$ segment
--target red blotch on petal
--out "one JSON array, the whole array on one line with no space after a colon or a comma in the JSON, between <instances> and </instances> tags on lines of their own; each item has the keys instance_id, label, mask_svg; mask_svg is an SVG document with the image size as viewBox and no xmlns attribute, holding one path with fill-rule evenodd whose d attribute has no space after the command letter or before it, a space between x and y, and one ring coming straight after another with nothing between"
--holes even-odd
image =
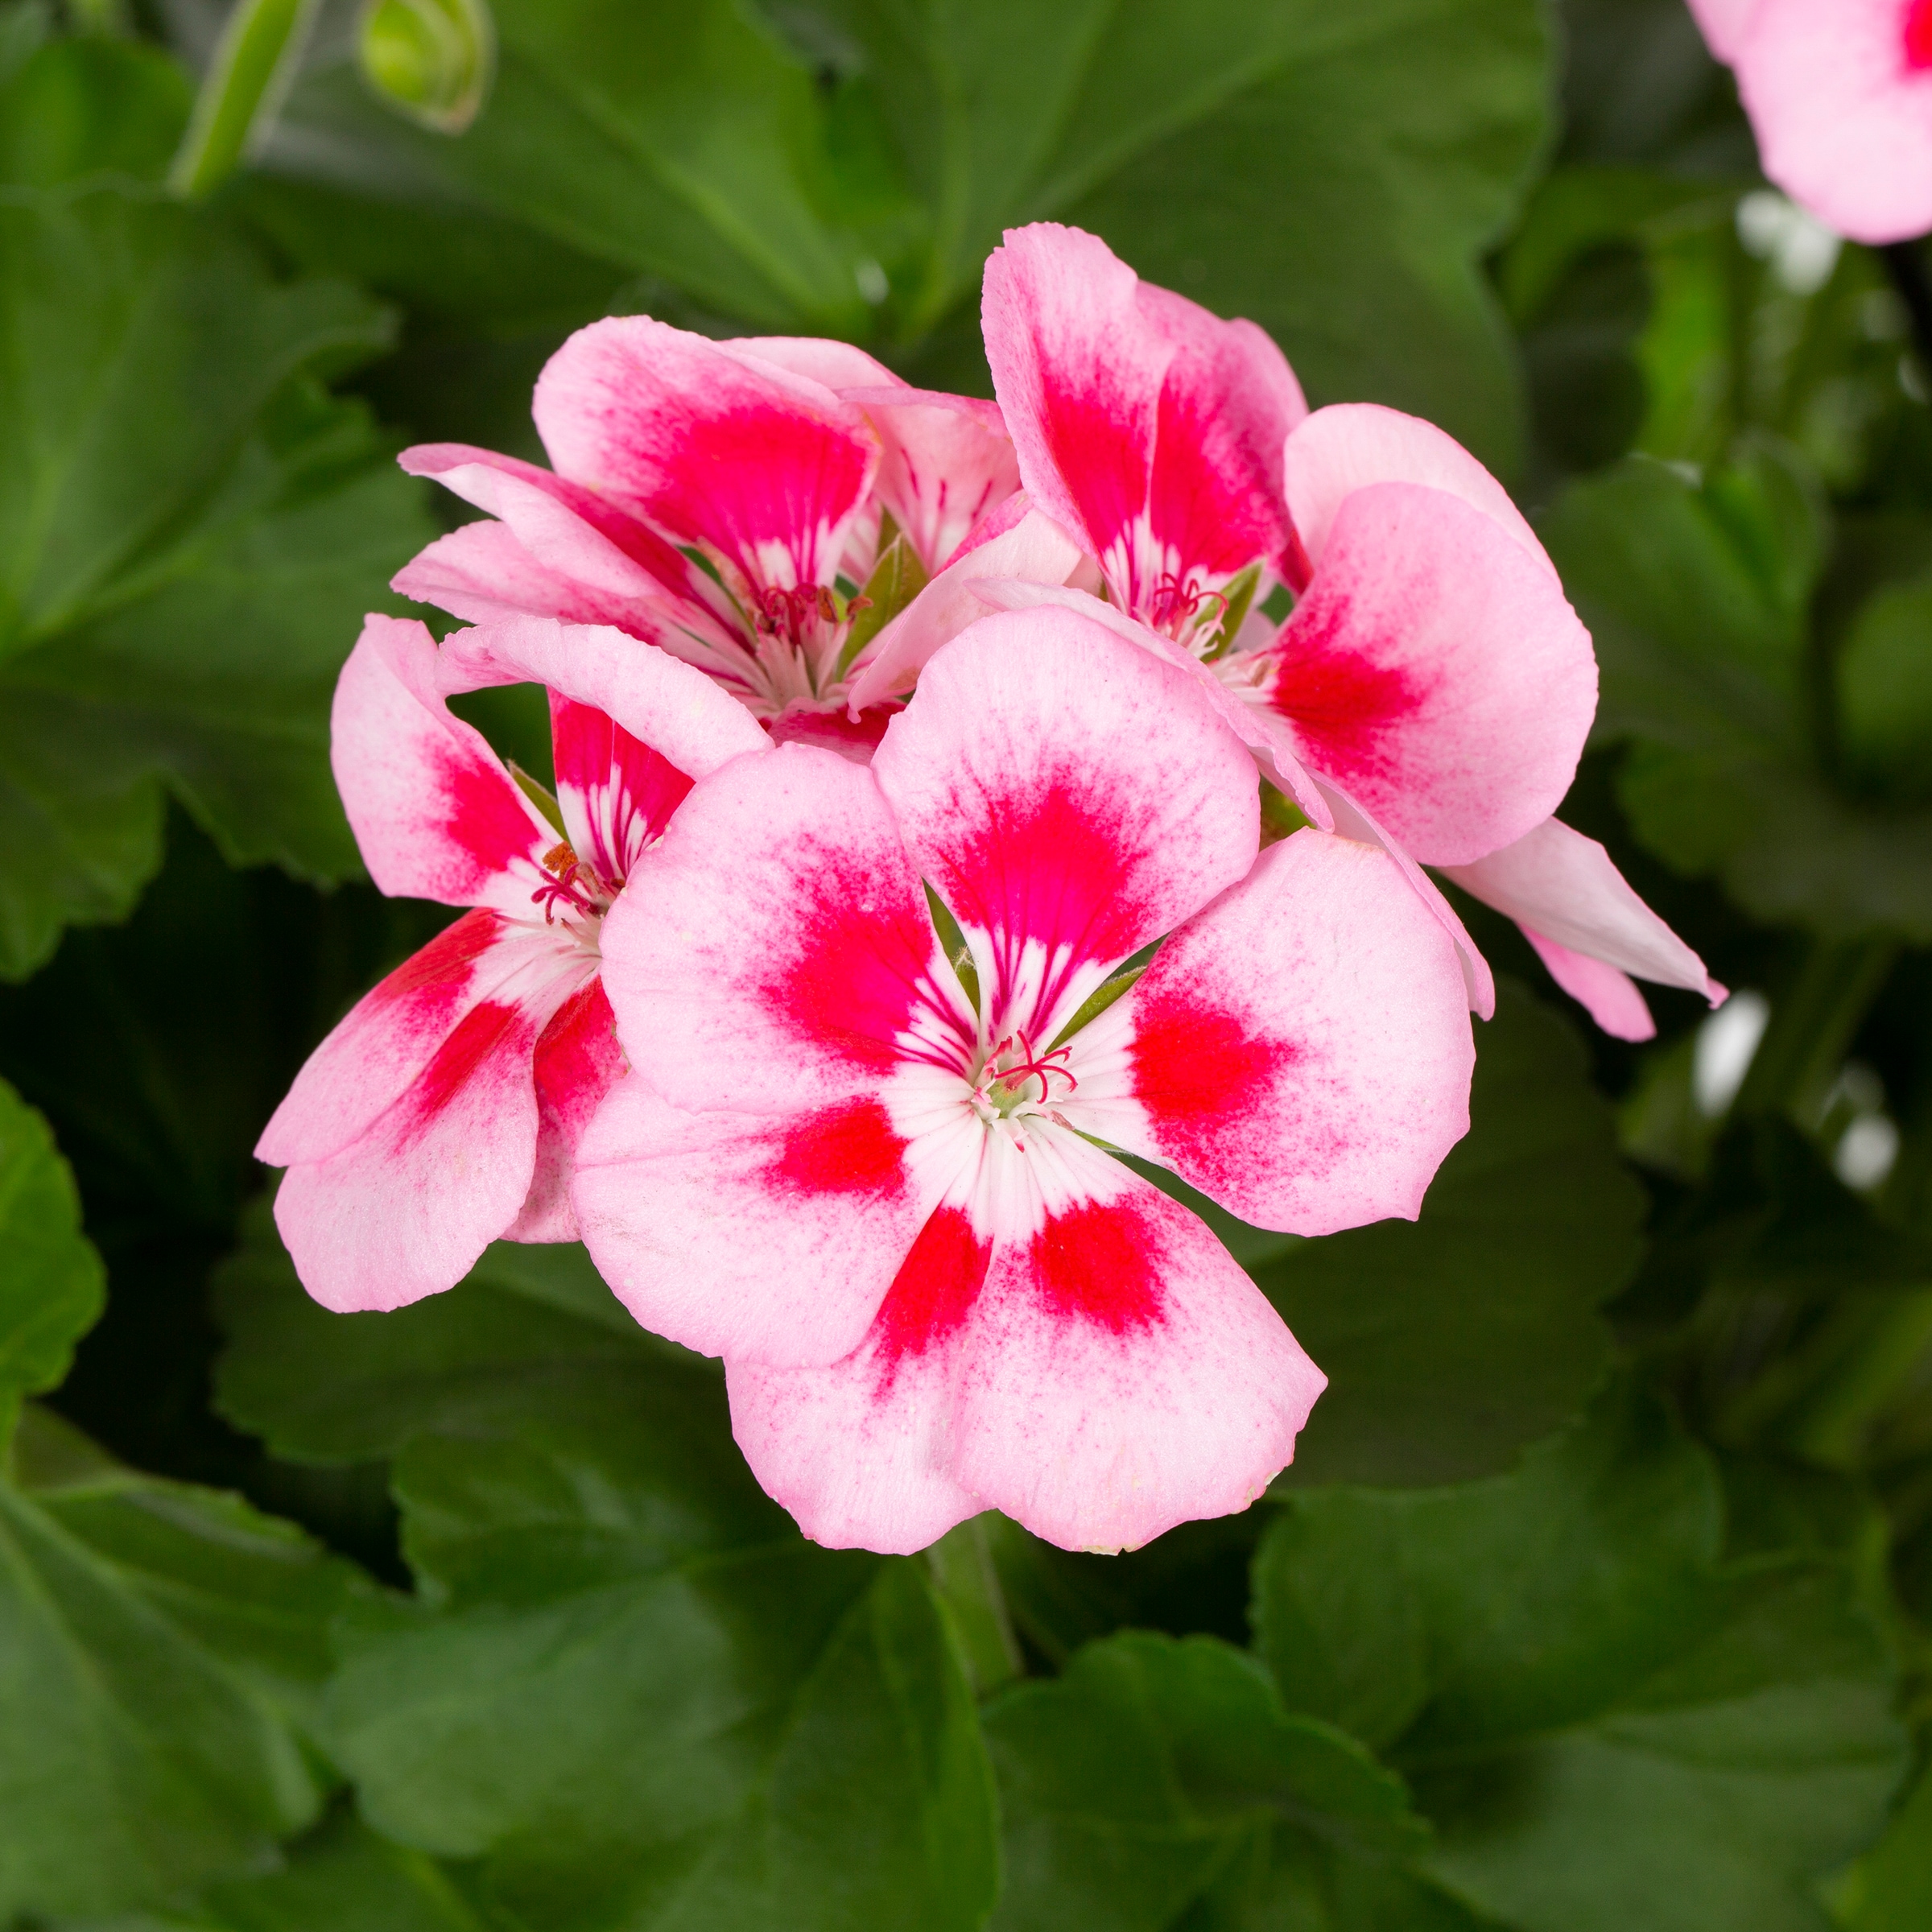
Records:
<instances>
[{"instance_id":1,"label":"red blotch on petal","mask_svg":"<svg viewBox=\"0 0 1932 1932\"><path fill-rule=\"evenodd\" d=\"M1062 943L1072 947L1073 963L1125 957L1141 943L1147 914L1127 885L1141 851L1122 802L1080 796L1057 782L1034 797L997 807L972 846L953 865L960 881L956 913L969 923L981 925L1014 950L1029 936L1042 941L1050 957ZM1096 803L1113 808L1104 822L1095 815ZM1042 1006L1051 1003L1053 988L1042 994Z\"/></svg>"},{"instance_id":2,"label":"red blotch on petal","mask_svg":"<svg viewBox=\"0 0 1932 1932\"><path fill-rule=\"evenodd\" d=\"M1915 73L1932 68L1932 0L1914 0L1907 12L1904 24L1904 52L1907 69Z\"/></svg>"},{"instance_id":3,"label":"red blotch on petal","mask_svg":"<svg viewBox=\"0 0 1932 1932\"><path fill-rule=\"evenodd\" d=\"M935 941L926 913L907 904L904 879L838 855L812 869L809 856L801 855L800 870L810 870L810 886L799 897L812 910L803 923L791 960L767 984L766 996L808 1044L874 1071L888 1071L898 1063L898 1035L906 1028L914 1004L918 982L930 961Z\"/></svg>"},{"instance_id":4,"label":"red blotch on petal","mask_svg":"<svg viewBox=\"0 0 1932 1932\"><path fill-rule=\"evenodd\" d=\"M907 1356L918 1356L958 1330L968 1316L985 1280L991 1246L977 1240L966 1213L956 1207L941 1207L928 1219L897 1274L874 1319L871 1343L883 1370L881 1392L890 1387L896 1366Z\"/></svg>"},{"instance_id":5,"label":"red blotch on petal","mask_svg":"<svg viewBox=\"0 0 1932 1932\"><path fill-rule=\"evenodd\" d=\"M540 1104L566 1126L573 1138L582 1129L622 1068L622 1055L616 1040L614 1018L600 977L592 980L564 1003L546 1026L535 1047L534 1071Z\"/></svg>"},{"instance_id":6,"label":"red blotch on petal","mask_svg":"<svg viewBox=\"0 0 1932 1932\"><path fill-rule=\"evenodd\" d=\"M1170 1158L1197 1171L1214 1167L1224 1137L1253 1113L1280 1068L1297 1057L1289 1043L1255 1038L1232 1016L1220 1009L1163 1004L1141 1015L1132 1046L1135 1093L1151 1117L1162 1148Z\"/></svg>"},{"instance_id":7,"label":"red blotch on petal","mask_svg":"<svg viewBox=\"0 0 1932 1932\"><path fill-rule=\"evenodd\" d=\"M516 1029L530 1030L522 1009L513 1005L485 1000L472 1009L458 1024L398 1104L405 1111L394 1144L396 1153L404 1152L429 1129L437 1116L455 1100L484 1062L502 1046Z\"/></svg>"},{"instance_id":8,"label":"red blotch on petal","mask_svg":"<svg viewBox=\"0 0 1932 1932\"><path fill-rule=\"evenodd\" d=\"M1323 650L1317 639L1313 648L1298 648L1282 659L1271 700L1276 709L1292 721L1320 766L1338 778L1382 772L1388 761L1381 741L1389 727L1416 708L1422 695L1406 672L1354 654Z\"/></svg>"},{"instance_id":9,"label":"red blotch on petal","mask_svg":"<svg viewBox=\"0 0 1932 1932\"><path fill-rule=\"evenodd\" d=\"M440 1030L471 981L476 961L492 947L505 921L492 910L478 909L465 913L379 982L364 999L365 1008L387 1007L407 1001L411 1009L407 1023L414 1029Z\"/></svg>"},{"instance_id":10,"label":"red blotch on petal","mask_svg":"<svg viewBox=\"0 0 1932 1932\"><path fill-rule=\"evenodd\" d=\"M506 872L515 860L529 857L539 836L513 782L453 741L438 746L436 780L441 795L444 832L487 873Z\"/></svg>"},{"instance_id":11,"label":"red blotch on petal","mask_svg":"<svg viewBox=\"0 0 1932 1932\"><path fill-rule=\"evenodd\" d=\"M894 1132L889 1115L877 1100L866 1096L810 1115L791 1128L781 1154L771 1166L771 1177L782 1184L810 1193L877 1192L897 1187L902 1179L902 1140Z\"/></svg>"},{"instance_id":12,"label":"red blotch on petal","mask_svg":"<svg viewBox=\"0 0 1932 1932\"><path fill-rule=\"evenodd\" d=\"M1116 1335L1153 1325L1162 1319L1162 1297L1156 1271L1160 1236L1129 1199L1108 1203L1088 1202L1051 1219L1034 1238L1030 1256L1037 1286L1049 1313L1059 1319L1089 1321Z\"/></svg>"}]
</instances>

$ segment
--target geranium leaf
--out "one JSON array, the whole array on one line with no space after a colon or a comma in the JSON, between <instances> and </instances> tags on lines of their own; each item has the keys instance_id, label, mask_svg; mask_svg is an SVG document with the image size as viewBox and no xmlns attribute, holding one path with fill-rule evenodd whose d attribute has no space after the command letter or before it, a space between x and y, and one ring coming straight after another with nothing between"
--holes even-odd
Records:
<instances>
[{"instance_id":1,"label":"geranium leaf","mask_svg":"<svg viewBox=\"0 0 1932 1932\"><path fill-rule=\"evenodd\" d=\"M326 1555L293 1526L258 1514L234 1496L145 1476L121 1467L46 1411L29 1410L14 1446L13 1480L0 1488L0 1913L105 1915L163 1899L215 1872L246 1867L317 1815L325 1776L303 1738L304 1715L328 1664L328 1625L361 1582L352 1565Z\"/></svg>"},{"instance_id":2,"label":"geranium leaf","mask_svg":"<svg viewBox=\"0 0 1932 1932\"><path fill-rule=\"evenodd\" d=\"M1356 1932L1398 1924L1410 1932L1472 1932L1483 1922L1413 1869L1429 1835L1409 1809L1405 1789L1358 1744L1326 1723L1286 1713L1266 1674L1251 1657L1212 1638L1173 1639L1132 1632L1088 1646L1056 1680L1016 1687L988 1707L985 1726L1001 1785L1008 1882L992 1925L997 1932L1160 1932L1168 1929L1282 1924Z\"/></svg>"},{"instance_id":3,"label":"geranium leaf","mask_svg":"<svg viewBox=\"0 0 1932 1932\"><path fill-rule=\"evenodd\" d=\"M1474 1905L1530 1932L1581 1932L1638 1923L1665 1932L1744 1924L1770 1932L1823 1932L1810 1886L1877 1834L1905 1759L1903 1734L1891 1714L1895 1668L1849 1565L1821 1554L1754 1554L1726 1561L1724 1497L1711 1459L1677 1433L1655 1400L1616 1384L1580 1426L1528 1454L1516 1472L1462 1487L1407 1495L1335 1489L1290 1499L1256 1565L1257 1638L1291 1707L1328 1717L1365 1738L1407 1777L1440 1836L1426 1866Z\"/></svg>"},{"instance_id":4,"label":"geranium leaf","mask_svg":"<svg viewBox=\"0 0 1932 1932\"><path fill-rule=\"evenodd\" d=\"M272 861L309 878L340 878L357 866L327 767L327 707L336 669L390 573L429 535L412 484L395 474L364 415L321 394L312 372L368 356L388 338L384 312L345 286L312 282L278 286L257 258L220 224L128 188L106 186L9 197L0 207L0 407L11 427L0 459L0 976L21 977L47 956L64 923L121 918L158 863L163 791L179 795L235 864Z\"/></svg>"},{"instance_id":5,"label":"geranium leaf","mask_svg":"<svg viewBox=\"0 0 1932 1932\"><path fill-rule=\"evenodd\" d=\"M63 1380L76 1342L98 1319L104 1302L104 1278L100 1260L80 1230L80 1207L73 1180L42 1117L23 1103L10 1087L0 1081L0 1460L3 1460L21 1396L50 1389Z\"/></svg>"},{"instance_id":6,"label":"geranium leaf","mask_svg":"<svg viewBox=\"0 0 1932 1932\"><path fill-rule=\"evenodd\" d=\"M733 1444L716 1368L639 1331L575 1249L497 1247L451 1293L387 1316L332 1316L310 1305L262 1229L252 1256L229 1268L219 1298L233 1342L219 1381L226 1413L264 1429L281 1453L341 1457L390 1453L418 1602L372 1608L344 1629L344 1662L327 1704L331 1748L357 1780L364 1816L390 1838L436 1856L481 1860L490 1895L523 1921L556 1928L919 1926L977 1926L996 1883L991 1786L956 1639L920 1565L812 1547L759 1491Z\"/></svg>"}]
</instances>

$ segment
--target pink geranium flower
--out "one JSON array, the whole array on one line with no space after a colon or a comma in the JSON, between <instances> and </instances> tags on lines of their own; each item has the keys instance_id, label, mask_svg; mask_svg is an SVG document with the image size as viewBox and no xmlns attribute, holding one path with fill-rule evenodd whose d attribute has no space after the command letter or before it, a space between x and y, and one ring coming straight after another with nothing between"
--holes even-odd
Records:
<instances>
[{"instance_id":1,"label":"pink geranium flower","mask_svg":"<svg viewBox=\"0 0 1932 1932\"><path fill-rule=\"evenodd\" d=\"M867 658L852 630L884 526L895 527L930 574L1017 489L1017 465L995 404L914 390L860 350L840 343L781 338L714 342L642 316L600 321L572 336L543 370L533 410L554 471L463 444L421 445L403 452L404 468L435 478L495 519L469 524L431 545L395 578L395 588L478 625L520 613L613 625L705 671L782 737L807 735L869 745L884 717L856 732L843 720L850 679Z\"/></svg>"},{"instance_id":2,"label":"pink geranium flower","mask_svg":"<svg viewBox=\"0 0 1932 1932\"><path fill-rule=\"evenodd\" d=\"M762 1483L820 1542L909 1551L990 1506L1067 1547L1135 1546L1180 1520L1241 1509L1286 1463L1323 1377L1204 1224L1107 1150L1159 1162L1253 1224L1312 1234L1417 1210L1437 1164L1463 1131L1473 1044L1451 943L1382 852L1310 828L1258 854L1258 795L1253 758L1187 675L1075 612L1048 609L985 617L934 658L868 768L802 745L730 766L696 789L606 923L606 987L637 1072L614 1091L580 1148L575 1199L592 1257L642 1323L726 1360L735 1434ZM1162 941L1138 979L1122 967Z\"/></svg>"},{"instance_id":3,"label":"pink geranium flower","mask_svg":"<svg viewBox=\"0 0 1932 1932\"><path fill-rule=\"evenodd\" d=\"M1601 850L1551 820L1571 781L1596 708L1595 654L1547 555L1498 481L1450 437L1426 423L1373 405L1340 405L1307 414L1293 374L1266 335L1143 283L1096 237L1051 224L1012 232L988 263L984 316L989 357L1028 501L1063 526L1096 568L1112 612L1129 617L1246 709L1245 735L1266 770L1317 824L1386 842L1462 951L1473 1005L1487 1013L1494 997L1487 967L1414 862L1443 867L1477 896L1544 921L1530 935L1559 980L1612 1030L1634 1038L1651 1030L1647 1009L1623 969L1710 993L1702 964L1637 900ZM902 689L970 613L935 585L888 633L853 689L858 704ZM980 604L1075 601L1056 557L1046 588L1025 593L1010 582L971 585ZM1295 601L1278 627L1257 608L1278 585ZM1534 836L1534 852L1517 862L1505 855Z\"/></svg>"},{"instance_id":4,"label":"pink geranium flower","mask_svg":"<svg viewBox=\"0 0 1932 1932\"><path fill-rule=\"evenodd\" d=\"M600 932L608 909L696 779L741 752L769 749L751 716L691 668L614 632L531 620L497 626L486 646L471 632L437 646L423 625L371 616L340 678L333 708L332 758L344 804L372 877L382 890L473 908L368 993L312 1055L261 1137L257 1158L288 1170L275 1198L277 1224L308 1292L336 1311L394 1308L452 1286L493 1240L559 1241L578 1238L569 1193L572 1151L621 1066L600 974ZM450 691L519 679L548 683L556 771L555 821L444 702Z\"/></svg>"},{"instance_id":5,"label":"pink geranium flower","mask_svg":"<svg viewBox=\"0 0 1932 1932\"><path fill-rule=\"evenodd\" d=\"M1768 177L1832 227L1856 241L1877 245L1914 237L1932 228L1932 0L1689 0L1712 53L1733 67Z\"/></svg>"}]
</instances>

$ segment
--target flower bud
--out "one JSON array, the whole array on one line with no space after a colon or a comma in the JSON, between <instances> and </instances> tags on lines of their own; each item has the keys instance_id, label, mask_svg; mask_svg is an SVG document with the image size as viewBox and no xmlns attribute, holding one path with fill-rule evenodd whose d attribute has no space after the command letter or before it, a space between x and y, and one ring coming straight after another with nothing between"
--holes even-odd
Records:
<instances>
[{"instance_id":1,"label":"flower bud","mask_svg":"<svg viewBox=\"0 0 1932 1932\"><path fill-rule=\"evenodd\" d=\"M358 62L367 85L389 105L433 130L451 135L460 134L473 122L488 93L494 64L495 32L485 0L365 0L357 31Z\"/></svg>"}]
</instances>

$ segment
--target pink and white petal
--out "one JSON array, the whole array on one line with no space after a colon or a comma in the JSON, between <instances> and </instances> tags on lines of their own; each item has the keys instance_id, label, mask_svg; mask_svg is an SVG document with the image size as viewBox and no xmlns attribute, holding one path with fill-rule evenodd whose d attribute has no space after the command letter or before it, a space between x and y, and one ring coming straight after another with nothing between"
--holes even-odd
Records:
<instances>
[{"instance_id":1,"label":"pink and white petal","mask_svg":"<svg viewBox=\"0 0 1932 1932\"><path fill-rule=\"evenodd\" d=\"M517 1002L488 1001L473 1007L419 1078L361 1137L323 1162L292 1165L275 1196L275 1221L304 1286L313 1298L336 1312L395 1309L452 1286L516 1219L530 1187L539 1125L530 1057L544 1018Z\"/></svg>"},{"instance_id":2,"label":"pink and white petal","mask_svg":"<svg viewBox=\"0 0 1932 1932\"><path fill-rule=\"evenodd\" d=\"M674 1104L693 1111L803 1112L871 1091L900 1063L903 1040L923 1001L945 995L923 989L942 963L921 883L891 812L870 772L823 748L789 744L727 765L691 792L660 841L639 861L602 927L605 983L632 1068Z\"/></svg>"},{"instance_id":3,"label":"pink and white petal","mask_svg":"<svg viewBox=\"0 0 1932 1932\"><path fill-rule=\"evenodd\" d=\"M1451 943L1382 851L1307 828L1264 852L1250 875L1170 937L1121 1006L1143 1137L1115 1143L1164 1165L1252 1224L1318 1236L1393 1216L1414 1220L1441 1161L1466 1132L1474 1050L1462 980Z\"/></svg>"},{"instance_id":4,"label":"pink and white petal","mask_svg":"<svg viewBox=\"0 0 1932 1932\"><path fill-rule=\"evenodd\" d=\"M489 905L516 917L530 917L533 889L545 879L541 858L556 842L554 831L525 797L479 733L447 710L437 646L424 625L371 614L340 676L332 708L332 766L346 813L371 876L381 891L458 905Z\"/></svg>"},{"instance_id":5,"label":"pink and white petal","mask_svg":"<svg viewBox=\"0 0 1932 1932\"><path fill-rule=\"evenodd\" d=\"M549 361L537 383L533 410L539 432L560 473L614 499L679 543L703 546L737 568L754 586L795 587L830 581L877 466L878 441L861 413L820 383L757 357L640 316L606 319L576 332Z\"/></svg>"},{"instance_id":6,"label":"pink and white petal","mask_svg":"<svg viewBox=\"0 0 1932 1932\"><path fill-rule=\"evenodd\" d=\"M1733 51L1740 93L1752 124L1765 174L1791 196L1841 233L1871 246L1909 240L1932 228L1932 26L1920 7L1893 0L1761 0Z\"/></svg>"},{"instance_id":7,"label":"pink and white petal","mask_svg":"<svg viewBox=\"0 0 1932 1932\"><path fill-rule=\"evenodd\" d=\"M1447 935L1455 949L1469 1009L1485 1021L1494 1016L1496 994L1493 973L1451 906L1431 879L1356 801L1335 786L1322 787L1331 812L1332 828L1337 835L1380 849L1397 865L1406 883Z\"/></svg>"},{"instance_id":8,"label":"pink and white petal","mask_svg":"<svg viewBox=\"0 0 1932 1932\"><path fill-rule=\"evenodd\" d=\"M1727 62L1733 60L1761 0L1687 0L1688 7L1714 57Z\"/></svg>"},{"instance_id":9,"label":"pink and white petal","mask_svg":"<svg viewBox=\"0 0 1932 1932\"><path fill-rule=\"evenodd\" d=\"M960 1332L985 1278L990 1251L959 1207L941 1207L929 1216L906 1249L863 1343L830 1367L785 1370L728 1360L727 1378L734 1436L762 1487L793 1514L806 1537L828 1546L910 1554L987 1506L947 1472L956 1451L960 1385L975 1371Z\"/></svg>"},{"instance_id":10,"label":"pink and white petal","mask_svg":"<svg viewBox=\"0 0 1932 1932\"><path fill-rule=\"evenodd\" d=\"M1642 979L1701 993L1715 1006L1727 995L1711 978L1700 958L1645 902L1620 874L1602 844L1551 818L1520 840L1468 865L1445 868L1445 875L1476 898L1571 952L1587 955Z\"/></svg>"},{"instance_id":11,"label":"pink and white petal","mask_svg":"<svg viewBox=\"0 0 1932 1932\"><path fill-rule=\"evenodd\" d=\"M1525 927L1521 930L1558 985L1584 1006L1601 1030L1615 1038L1633 1042L1653 1038L1657 1029L1644 997L1633 980L1617 968L1587 955L1575 952Z\"/></svg>"},{"instance_id":12,"label":"pink and white petal","mask_svg":"<svg viewBox=\"0 0 1932 1932\"><path fill-rule=\"evenodd\" d=\"M959 1344L971 1373L959 1375L951 1474L962 1489L1063 1548L1108 1551L1138 1547L1180 1521L1243 1511L1292 1459L1295 1439L1326 1381L1258 1290L1196 1216L1117 1165L1104 1195L1057 1213L1030 1244L999 1249Z\"/></svg>"},{"instance_id":13,"label":"pink and white petal","mask_svg":"<svg viewBox=\"0 0 1932 1932\"><path fill-rule=\"evenodd\" d=\"M881 441L882 459L875 487L877 496L907 538L929 573L948 560L989 513L1014 494L1020 486L1017 455L995 403L915 390L880 387L845 390L845 399L862 407Z\"/></svg>"},{"instance_id":14,"label":"pink and white petal","mask_svg":"<svg viewBox=\"0 0 1932 1932\"><path fill-rule=\"evenodd\" d=\"M1284 356L1266 333L1252 323L1226 321L1171 291L1142 283L1136 300L1143 316L1175 349L1162 381L1147 510L1154 542L1183 584L1198 576L1224 581L1259 559L1279 569L1286 561L1294 538L1282 483L1283 448L1291 430L1308 414L1301 390Z\"/></svg>"},{"instance_id":15,"label":"pink and white petal","mask_svg":"<svg viewBox=\"0 0 1932 1932\"><path fill-rule=\"evenodd\" d=\"M980 951L989 1024L1049 1038L1116 964L1175 925L1248 871L1258 846L1258 793L1253 759L1185 675L1080 614L1053 607L989 616L965 631L927 666L913 700L890 727L871 766L920 869Z\"/></svg>"},{"instance_id":16,"label":"pink and white petal","mask_svg":"<svg viewBox=\"0 0 1932 1932\"><path fill-rule=\"evenodd\" d=\"M610 625L576 625L531 617L506 619L452 634L441 646L444 689L456 691L516 682L539 682L580 704L601 710L634 737L656 749L688 776L700 778L737 755L764 749L766 740L755 717L694 666Z\"/></svg>"},{"instance_id":17,"label":"pink and white petal","mask_svg":"<svg viewBox=\"0 0 1932 1932\"><path fill-rule=\"evenodd\" d=\"M364 995L311 1055L261 1135L254 1155L266 1164L279 1166L324 1158L355 1140L415 1080L467 1013L523 972L529 954L524 931L489 910L466 913Z\"/></svg>"},{"instance_id":18,"label":"pink and white petal","mask_svg":"<svg viewBox=\"0 0 1932 1932\"><path fill-rule=\"evenodd\" d=\"M594 978L562 1004L539 1036L534 1050L533 1073L539 1111L538 1137L532 1179L520 1213L503 1238L531 1243L571 1241L582 1239L572 1199L576 1152L588 1125L625 1069L613 1018L600 980Z\"/></svg>"},{"instance_id":19,"label":"pink and white petal","mask_svg":"<svg viewBox=\"0 0 1932 1932\"><path fill-rule=\"evenodd\" d=\"M1270 703L1292 724L1306 763L1356 798L1422 864L1463 865L1514 840L1550 814L1568 789L1595 712L1598 679L1591 639L1552 573L1488 518L1442 490L1406 483L1380 483L1352 492L1337 512L1314 579L1282 632Z\"/></svg>"},{"instance_id":20,"label":"pink and white petal","mask_svg":"<svg viewBox=\"0 0 1932 1932\"><path fill-rule=\"evenodd\" d=\"M398 461L411 474L429 477L506 525L534 558L559 574L611 597L708 605L708 581L664 538L597 493L537 465L469 445L424 444L404 450Z\"/></svg>"},{"instance_id":21,"label":"pink and white petal","mask_svg":"<svg viewBox=\"0 0 1932 1932\"><path fill-rule=\"evenodd\" d=\"M640 639L682 638L662 599L642 599L596 590L537 561L504 523L485 518L464 526L431 543L391 580L391 587L401 595L429 604L474 625L523 615L555 618L572 624L612 625Z\"/></svg>"},{"instance_id":22,"label":"pink and white petal","mask_svg":"<svg viewBox=\"0 0 1932 1932\"><path fill-rule=\"evenodd\" d=\"M1426 421L1377 404L1329 405L1307 416L1289 436L1285 456L1286 496L1294 525L1311 563L1319 568L1337 513L1348 495L1376 484L1397 481L1420 485L1453 495L1492 520L1554 575L1543 547L1501 483L1452 437Z\"/></svg>"},{"instance_id":23,"label":"pink and white petal","mask_svg":"<svg viewBox=\"0 0 1932 1932\"><path fill-rule=\"evenodd\" d=\"M906 1145L878 1097L868 1092L780 1117L723 1111L681 1113L634 1075L614 1088L578 1147L574 1194L578 1224L598 1269L642 1325L690 1348L733 1360L790 1367L834 1363L860 1344L934 1203L906 1158Z\"/></svg>"},{"instance_id":24,"label":"pink and white petal","mask_svg":"<svg viewBox=\"0 0 1932 1932\"><path fill-rule=\"evenodd\" d=\"M1012 579L1063 584L1083 559L1080 546L1058 523L1039 510L1026 509L1001 529L1001 512L1022 504L1023 492L989 514L948 564L923 588L908 607L880 631L851 684L850 703L853 715L908 692L933 653L987 612L976 587L990 580Z\"/></svg>"},{"instance_id":25,"label":"pink and white petal","mask_svg":"<svg viewBox=\"0 0 1932 1932\"><path fill-rule=\"evenodd\" d=\"M1232 685L1187 648L1084 588L1014 579L976 580L971 588L983 609L1020 610L1051 606L1078 612L1162 662L1178 668L1192 681L1214 713L1249 747L1263 774L1291 798L1303 813L1323 830L1331 828L1330 811L1317 782L1299 761L1298 741L1289 722L1258 703L1247 701Z\"/></svg>"},{"instance_id":26,"label":"pink and white petal","mask_svg":"<svg viewBox=\"0 0 1932 1932\"><path fill-rule=\"evenodd\" d=\"M1162 381L1176 348L1140 308L1138 277L1096 237L1055 224L1041 223L1006 233L1004 246L992 251L985 273L981 319L994 385L1030 498L1101 559L1129 605L1138 608L1150 477L1155 454Z\"/></svg>"}]
</instances>

